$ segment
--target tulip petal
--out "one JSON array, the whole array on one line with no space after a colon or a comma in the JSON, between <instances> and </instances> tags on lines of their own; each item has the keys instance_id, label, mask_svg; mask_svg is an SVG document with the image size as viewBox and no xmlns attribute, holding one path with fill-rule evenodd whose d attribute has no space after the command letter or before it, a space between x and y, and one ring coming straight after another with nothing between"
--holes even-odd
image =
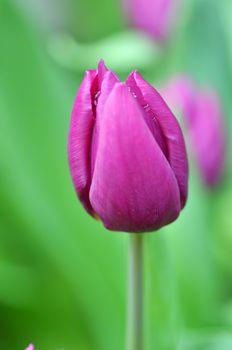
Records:
<instances>
[{"instance_id":1,"label":"tulip petal","mask_svg":"<svg viewBox=\"0 0 232 350\"><path fill-rule=\"evenodd\" d=\"M106 66L105 65L104 60L101 59L98 64L98 70L97 68L98 76L98 88L100 92L102 81L103 83L104 76L105 74L108 70Z\"/></svg>"},{"instance_id":2,"label":"tulip petal","mask_svg":"<svg viewBox=\"0 0 232 350\"><path fill-rule=\"evenodd\" d=\"M131 232L140 232L154 230L173 221L178 217L180 209L180 200L178 184L167 160L152 134L144 119L143 110L131 94L125 84L117 82L107 100L105 105L99 132L100 134L97 154L90 192L90 201L95 211L108 229Z\"/></svg>"},{"instance_id":3,"label":"tulip petal","mask_svg":"<svg viewBox=\"0 0 232 350\"><path fill-rule=\"evenodd\" d=\"M177 16L178 2L177 0L123 0L123 4L126 12L133 26L134 26L142 30L156 40L162 42L166 40L175 21Z\"/></svg>"},{"instance_id":4,"label":"tulip petal","mask_svg":"<svg viewBox=\"0 0 232 350\"><path fill-rule=\"evenodd\" d=\"M145 120L153 135L160 147L167 159L168 155L168 152L165 139L156 117L150 106L145 100L139 88L136 84L134 78L134 72L132 72L129 76L126 81L126 84L129 88L132 94L132 96L136 98L140 106L144 109L145 113L143 114L145 118Z\"/></svg>"},{"instance_id":5,"label":"tulip petal","mask_svg":"<svg viewBox=\"0 0 232 350\"><path fill-rule=\"evenodd\" d=\"M92 215L94 215L92 207L89 201L89 192L91 177L90 166L90 160L91 140L94 121L94 117L92 107L92 89L97 75L96 71L92 70L87 72L76 97L72 113L68 142L68 157L71 174L75 189L82 203L88 212Z\"/></svg>"},{"instance_id":6,"label":"tulip petal","mask_svg":"<svg viewBox=\"0 0 232 350\"><path fill-rule=\"evenodd\" d=\"M111 71L109 70L104 74L104 79L101 84L101 89L97 103L96 114L96 121L94 125L93 135L92 137L91 158L91 177L92 177L95 164L96 152L97 152L98 144L99 130L102 117L103 113L103 109L106 101L108 97L114 86L119 81L118 77Z\"/></svg>"},{"instance_id":7,"label":"tulip petal","mask_svg":"<svg viewBox=\"0 0 232 350\"><path fill-rule=\"evenodd\" d=\"M182 209L187 201L188 178L188 164L186 152L185 144L182 132L178 123L176 119L167 105L158 92L149 84L145 81L139 73L135 71L132 74L132 78L130 75L130 85L133 77L135 83L140 90L144 98L144 99L151 108L155 115L163 134L164 135L168 151L168 160L173 171L175 175L177 182L179 186Z\"/></svg>"},{"instance_id":8,"label":"tulip petal","mask_svg":"<svg viewBox=\"0 0 232 350\"><path fill-rule=\"evenodd\" d=\"M198 163L200 172L205 183L209 186L214 186L219 180L224 170L225 164L226 144L225 140L226 140L225 132L221 118L222 113L217 96L210 92L205 92L196 94L195 101L195 109L194 120L192 117L192 123L189 124L189 130L188 130L192 146L192 150Z\"/></svg>"}]
</instances>

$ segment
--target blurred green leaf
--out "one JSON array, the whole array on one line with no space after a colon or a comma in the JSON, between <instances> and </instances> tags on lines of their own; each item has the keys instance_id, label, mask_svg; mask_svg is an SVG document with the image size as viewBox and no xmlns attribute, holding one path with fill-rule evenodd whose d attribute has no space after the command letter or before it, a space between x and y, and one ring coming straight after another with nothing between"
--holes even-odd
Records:
<instances>
[{"instance_id":1,"label":"blurred green leaf","mask_svg":"<svg viewBox=\"0 0 232 350\"><path fill-rule=\"evenodd\" d=\"M183 339L180 346L178 349L179 350L230 350L232 346L232 337L230 332L227 332L223 330L212 329L204 332L200 331L201 330L198 331L187 333L185 339Z\"/></svg>"},{"instance_id":2,"label":"blurred green leaf","mask_svg":"<svg viewBox=\"0 0 232 350\"><path fill-rule=\"evenodd\" d=\"M136 68L143 69L152 65L158 58L160 54L160 49L153 44L147 37L137 32L128 31L115 34L95 42L91 43L79 43L72 37L66 34L56 35L49 40L48 48L51 55L55 60L66 68L82 72L91 67L92 68L96 67L97 63L101 57L104 59L111 69L121 72L128 72Z\"/></svg>"},{"instance_id":3,"label":"blurred green leaf","mask_svg":"<svg viewBox=\"0 0 232 350\"><path fill-rule=\"evenodd\" d=\"M182 319L183 328L184 327L210 326L218 323L218 306L220 291L218 280L218 275L213 253L212 244L212 234L208 225L207 216L207 197L197 175L191 166L190 171L189 198L186 206L177 221L169 227L165 228L168 234L169 240L174 256L178 282L178 296Z\"/></svg>"},{"instance_id":4,"label":"blurred green leaf","mask_svg":"<svg viewBox=\"0 0 232 350\"><path fill-rule=\"evenodd\" d=\"M167 241L165 233L161 230L160 232L146 235L145 256L145 299L146 303L145 308L145 321L146 349L151 349L167 350L176 349L179 335L179 319L177 299L176 276L174 266L173 255L170 250L171 249Z\"/></svg>"}]
</instances>

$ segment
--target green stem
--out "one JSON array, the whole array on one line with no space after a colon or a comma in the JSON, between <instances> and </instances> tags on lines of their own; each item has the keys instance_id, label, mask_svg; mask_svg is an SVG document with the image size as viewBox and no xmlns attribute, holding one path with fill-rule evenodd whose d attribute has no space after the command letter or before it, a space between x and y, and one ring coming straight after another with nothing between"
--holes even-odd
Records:
<instances>
[{"instance_id":1,"label":"green stem","mask_svg":"<svg viewBox=\"0 0 232 350\"><path fill-rule=\"evenodd\" d=\"M129 245L128 278L128 308L127 341L127 350L143 350L143 234L129 234Z\"/></svg>"}]
</instances>

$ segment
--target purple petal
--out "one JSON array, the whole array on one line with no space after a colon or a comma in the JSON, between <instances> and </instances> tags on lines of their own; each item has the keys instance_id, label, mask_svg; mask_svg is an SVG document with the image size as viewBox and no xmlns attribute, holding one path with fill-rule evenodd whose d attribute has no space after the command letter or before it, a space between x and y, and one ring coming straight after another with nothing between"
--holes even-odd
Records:
<instances>
[{"instance_id":1,"label":"purple petal","mask_svg":"<svg viewBox=\"0 0 232 350\"><path fill-rule=\"evenodd\" d=\"M101 89L101 85L104 78L104 76L108 69L107 68L105 65L104 60L101 59L98 64L98 70L97 68L98 76L98 88L100 92Z\"/></svg>"},{"instance_id":2,"label":"purple petal","mask_svg":"<svg viewBox=\"0 0 232 350\"><path fill-rule=\"evenodd\" d=\"M128 16L131 22L134 26L148 34L156 40L161 42L167 39L170 32L172 26L175 21L177 14L179 0L124 0L123 3Z\"/></svg>"},{"instance_id":3,"label":"purple petal","mask_svg":"<svg viewBox=\"0 0 232 350\"><path fill-rule=\"evenodd\" d=\"M150 106L145 100L140 89L137 85L135 81L134 76L135 72L132 72L129 76L126 81L126 84L129 88L132 94L132 96L136 98L139 104L144 110L145 113L143 114L146 122L153 135L160 147L164 154L167 159L168 157L168 152L165 139L161 129L155 115Z\"/></svg>"},{"instance_id":4,"label":"purple petal","mask_svg":"<svg viewBox=\"0 0 232 350\"><path fill-rule=\"evenodd\" d=\"M89 201L89 191L91 178L90 163L90 156L92 132L94 123L94 117L92 107L92 95L94 95L93 87L96 83L97 71L87 71L85 77L77 94L72 112L68 141L68 156L70 169L73 182L77 193L86 210L92 215L94 215L92 207Z\"/></svg>"},{"instance_id":5,"label":"purple petal","mask_svg":"<svg viewBox=\"0 0 232 350\"><path fill-rule=\"evenodd\" d=\"M96 111L96 121L94 127L92 139L91 154L91 177L93 174L95 163L96 154L98 146L98 141L100 124L102 119L103 111L104 106L107 99L114 86L119 80L115 74L112 71L108 70L105 74L104 79L101 84L101 90L99 94Z\"/></svg>"},{"instance_id":6,"label":"purple petal","mask_svg":"<svg viewBox=\"0 0 232 350\"><path fill-rule=\"evenodd\" d=\"M133 72L134 80L141 92L145 100L150 107L154 113L157 121L164 136L168 152L168 160L173 171L175 175L179 187L182 209L185 204L187 199L188 179L188 164L186 152L185 144L182 132L178 123L176 119L165 102L160 95L151 85L146 82L138 72Z\"/></svg>"},{"instance_id":7,"label":"purple petal","mask_svg":"<svg viewBox=\"0 0 232 350\"><path fill-rule=\"evenodd\" d=\"M196 96L195 101L195 113L188 130L192 146L192 150L199 165L199 168L205 183L210 186L215 185L219 180L224 170L226 149L225 138L225 131L223 127L222 114L218 99L213 93L205 92Z\"/></svg>"},{"instance_id":8,"label":"purple petal","mask_svg":"<svg viewBox=\"0 0 232 350\"><path fill-rule=\"evenodd\" d=\"M132 232L141 232L156 229L175 220L179 214L180 208L180 201L179 190L175 176L168 162L144 120L143 110L132 96L125 84L117 83L106 102L100 128L100 134L97 154L90 192L90 201L95 211L108 229Z\"/></svg>"},{"instance_id":9,"label":"purple petal","mask_svg":"<svg viewBox=\"0 0 232 350\"><path fill-rule=\"evenodd\" d=\"M213 92L201 92L194 84L189 77L180 75L172 79L163 90L164 96L174 109L179 109L182 113L185 122L187 127L187 135L190 140L192 152L194 155L200 171L203 180L206 185L211 186L215 185L219 180L222 175L225 165L225 158L226 148L225 139L226 139L222 114L218 98Z\"/></svg>"}]
</instances>

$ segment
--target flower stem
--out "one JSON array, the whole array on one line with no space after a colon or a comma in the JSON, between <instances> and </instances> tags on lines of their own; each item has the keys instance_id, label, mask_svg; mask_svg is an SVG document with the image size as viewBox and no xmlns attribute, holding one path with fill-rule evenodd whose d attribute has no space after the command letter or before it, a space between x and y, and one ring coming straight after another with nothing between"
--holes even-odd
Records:
<instances>
[{"instance_id":1,"label":"flower stem","mask_svg":"<svg viewBox=\"0 0 232 350\"><path fill-rule=\"evenodd\" d=\"M143 350L143 234L129 234L129 245L128 278L128 313L127 336L127 350Z\"/></svg>"}]
</instances>

